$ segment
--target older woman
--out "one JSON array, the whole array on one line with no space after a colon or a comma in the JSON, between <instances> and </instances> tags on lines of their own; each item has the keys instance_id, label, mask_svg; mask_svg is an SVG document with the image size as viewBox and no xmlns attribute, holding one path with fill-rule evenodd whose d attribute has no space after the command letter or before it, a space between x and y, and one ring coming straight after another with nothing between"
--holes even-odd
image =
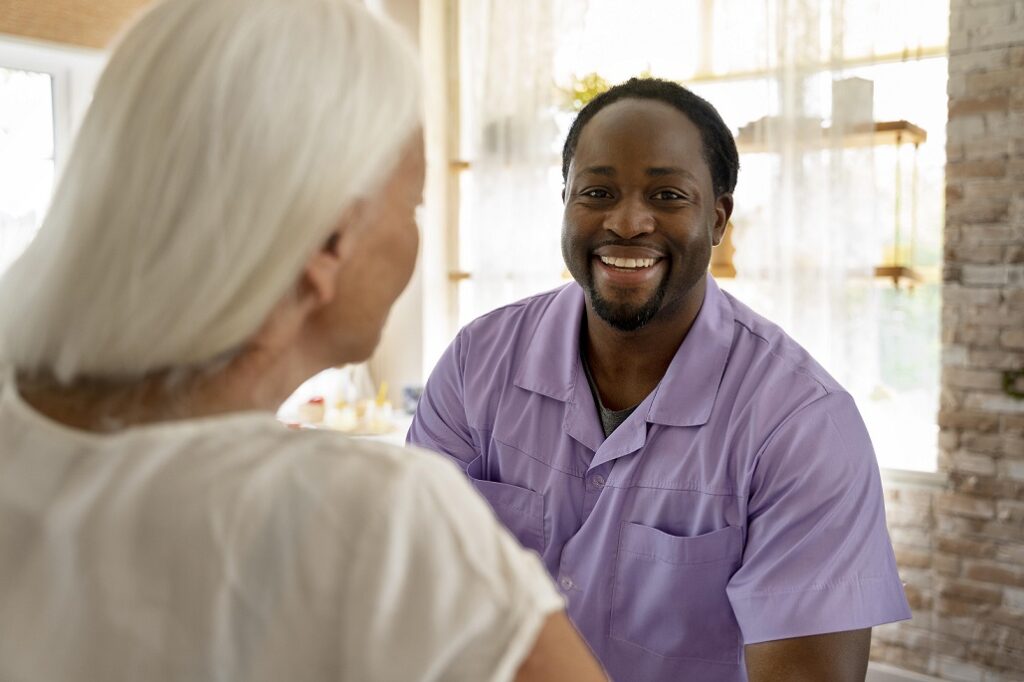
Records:
<instances>
[{"instance_id":1,"label":"older woman","mask_svg":"<svg viewBox=\"0 0 1024 682\"><path fill-rule=\"evenodd\" d=\"M272 412L299 383L322 368L365 359L373 350L391 305L412 275L417 247L414 209L421 200L424 166L415 61L395 30L341 0L169 0L154 7L126 34L110 60L40 234L0 282L0 350L5 372L0 397L0 680L587 680L601 677L537 558L516 545L453 468L432 455L279 427Z\"/></svg>"}]
</instances>

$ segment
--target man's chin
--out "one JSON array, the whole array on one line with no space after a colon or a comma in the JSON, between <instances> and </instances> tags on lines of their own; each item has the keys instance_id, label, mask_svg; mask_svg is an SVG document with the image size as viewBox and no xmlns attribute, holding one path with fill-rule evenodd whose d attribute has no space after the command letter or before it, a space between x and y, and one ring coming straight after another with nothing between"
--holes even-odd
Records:
<instances>
[{"instance_id":1,"label":"man's chin","mask_svg":"<svg viewBox=\"0 0 1024 682\"><path fill-rule=\"evenodd\" d=\"M591 302L594 311L598 317L614 328L620 331L634 331L640 329L652 320L660 307L662 297L659 292L643 303L632 303L609 300L596 291L592 291Z\"/></svg>"}]
</instances>

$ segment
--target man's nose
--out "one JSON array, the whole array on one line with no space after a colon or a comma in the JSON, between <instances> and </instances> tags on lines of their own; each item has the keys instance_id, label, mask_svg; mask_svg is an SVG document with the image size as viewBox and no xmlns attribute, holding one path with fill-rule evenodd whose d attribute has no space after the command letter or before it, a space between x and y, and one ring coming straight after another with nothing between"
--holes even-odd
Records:
<instances>
[{"instance_id":1,"label":"man's nose","mask_svg":"<svg viewBox=\"0 0 1024 682\"><path fill-rule=\"evenodd\" d=\"M648 234L654 231L656 223L652 212L642 197L624 197L605 215L604 228L609 231L624 239L630 239L644 234Z\"/></svg>"}]
</instances>

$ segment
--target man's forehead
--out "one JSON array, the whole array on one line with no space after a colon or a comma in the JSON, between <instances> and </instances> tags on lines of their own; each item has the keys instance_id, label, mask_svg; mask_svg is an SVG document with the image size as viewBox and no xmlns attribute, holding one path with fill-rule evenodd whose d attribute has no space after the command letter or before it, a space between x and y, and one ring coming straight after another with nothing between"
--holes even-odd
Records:
<instances>
[{"instance_id":1,"label":"man's forehead","mask_svg":"<svg viewBox=\"0 0 1024 682\"><path fill-rule=\"evenodd\" d=\"M581 132L572 161L575 173L579 173L584 168L614 168L617 162L643 163L648 168L677 168L699 175L701 166L707 171L703 153L703 145L699 129L685 114L669 104L655 100L641 99L624 99L607 106L588 121Z\"/></svg>"}]
</instances>

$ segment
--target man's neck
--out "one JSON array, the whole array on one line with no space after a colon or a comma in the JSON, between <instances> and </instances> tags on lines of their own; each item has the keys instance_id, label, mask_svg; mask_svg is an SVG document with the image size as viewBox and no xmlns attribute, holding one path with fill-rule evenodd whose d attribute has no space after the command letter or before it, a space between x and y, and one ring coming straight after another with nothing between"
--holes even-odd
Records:
<instances>
[{"instance_id":1,"label":"man's neck","mask_svg":"<svg viewBox=\"0 0 1024 682\"><path fill-rule=\"evenodd\" d=\"M581 353L584 353L604 406L612 410L620 410L635 406L644 400L662 379L700 311L706 286L701 281L677 310L665 314L636 330L627 332L614 328L596 314L588 301L586 306L580 338Z\"/></svg>"}]
</instances>

